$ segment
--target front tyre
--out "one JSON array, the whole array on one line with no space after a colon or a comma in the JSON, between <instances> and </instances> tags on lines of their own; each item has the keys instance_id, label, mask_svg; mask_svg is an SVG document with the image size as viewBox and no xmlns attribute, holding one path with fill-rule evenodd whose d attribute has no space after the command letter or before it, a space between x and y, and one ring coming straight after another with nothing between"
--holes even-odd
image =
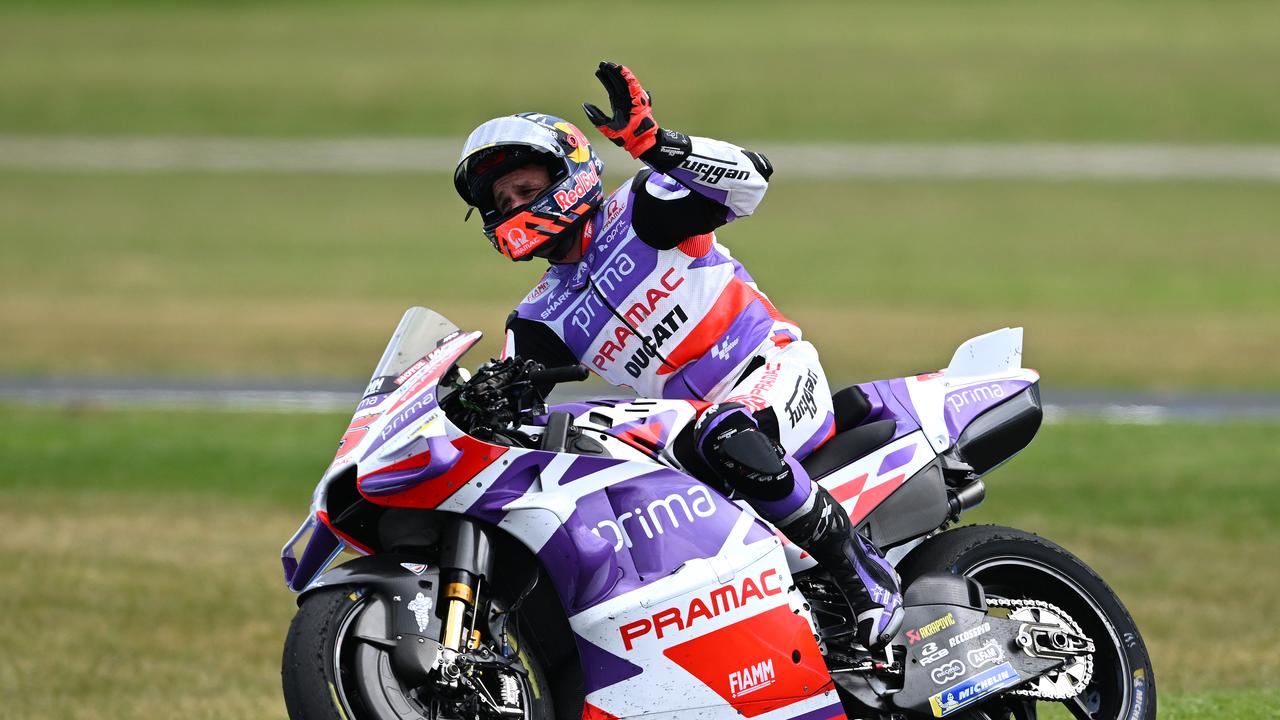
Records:
<instances>
[{"instance_id":1,"label":"front tyre","mask_svg":"<svg viewBox=\"0 0 1280 720\"><path fill-rule=\"evenodd\" d=\"M456 712L457 698L437 698L430 687L412 687L395 676L386 649L363 638L385 636L385 605L377 597L352 587L336 587L313 592L305 596L289 629L282 658L282 682L286 707L290 720L446 720L465 716ZM545 675L531 647L526 648L516 625L507 630L510 645L521 650L518 656L527 674L519 681L523 718L513 717L509 720L548 720L554 716Z\"/></svg>"},{"instance_id":2,"label":"front tyre","mask_svg":"<svg viewBox=\"0 0 1280 720\"><path fill-rule=\"evenodd\" d=\"M1156 716L1156 695L1150 657L1132 617L1109 586L1091 568L1060 546L1030 533L999 526L966 526L936 535L917 547L898 567L905 586L928 572L946 572L978 579L988 595L996 598L1042 600L1066 611L1095 643L1093 678L1080 694L1062 702L1072 715L1083 720L1153 720ZM987 708L975 717L1036 718L1035 703L1020 699L1006 703L1006 709Z\"/></svg>"}]
</instances>

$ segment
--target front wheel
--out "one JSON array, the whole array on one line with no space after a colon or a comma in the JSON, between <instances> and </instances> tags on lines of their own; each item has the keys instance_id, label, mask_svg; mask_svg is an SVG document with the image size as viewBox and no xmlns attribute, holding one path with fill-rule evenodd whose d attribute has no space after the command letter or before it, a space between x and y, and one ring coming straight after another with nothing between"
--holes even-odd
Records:
<instances>
[{"instance_id":1,"label":"front wheel","mask_svg":"<svg viewBox=\"0 0 1280 720\"><path fill-rule=\"evenodd\" d=\"M898 568L906 585L927 572L947 572L979 580L989 597L1017 600L1041 600L1064 610L1096 644L1092 678L1079 694L1061 702L1072 715L1081 720L1153 720L1156 716L1156 696L1150 657L1132 617L1109 586L1083 562L1058 545L1030 533L998 526L965 526L936 535L915 549ZM972 714L976 718L1012 718L1031 720L1037 717L1037 702L1009 695Z\"/></svg>"},{"instance_id":2,"label":"front wheel","mask_svg":"<svg viewBox=\"0 0 1280 720\"><path fill-rule=\"evenodd\" d=\"M453 687L413 686L395 675L386 645L376 641L392 634L386 631L387 607L382 600L355 587L337 587L313 592L304 598L287 634L282 661L282 681L286 706L290 720L443 720L495 716L488 704L519 705L520 713L504 712L503 720L549 720L554 716L544 671L531 649L525 647L516 623L506 629L508 645L516 650L523 673L505 672L474 679L486 688L480 693L467 693L466 683Z\"/></svg>"}]
</instances>

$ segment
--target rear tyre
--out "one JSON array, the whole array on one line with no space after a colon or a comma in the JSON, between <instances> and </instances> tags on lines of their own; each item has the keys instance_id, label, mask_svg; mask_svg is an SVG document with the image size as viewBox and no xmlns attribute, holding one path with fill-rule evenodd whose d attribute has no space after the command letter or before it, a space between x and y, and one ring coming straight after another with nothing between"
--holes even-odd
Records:
<instances>
[{"instance_id":1,"label":"rear tyre","mask_svg":"<svg viewBox=\"0 0 1280 720\"><path fill-rule=\"evenodd\" d=\"M385 649L356 637L355 629L366 613L385 613L385 606L379 599L349 586L315 591L304 598L287 634L282 661L282 682L286 707L290 720L419 720L430 717L448 720L456 716L437 703L429 687L413 688L395 676ZM532 648L526 647L517 628L507 628L511 646L520 650L518 656L527 673L520 681L525 720L551 720L554 714L546 676Z\"/></svg>"},{"instance_id":2,"label":"rear tyre","mask_svg":"<svg viewBox=\"0 0 1280 720\"><path fill-rule=\"evenodd\" d=\"M1156 694L1150 657L1134 621L1115 593L1091 568L1060 546L1028 532L997 526L966 526L935 535L910 553L898 567L905 586L927 572L945 572L970 577L980 581L989 596L1011 599L1039 599L1057 606L1069 614L1095 643L1093 677L1081 694L1061 703L1077 718L1093 720L1153 720L1156 716ZM973 717L994 717L1036 718L1035 706L1052 702L1009 697L1001 707L982 707Z\"/></svg>"}]
</instances>

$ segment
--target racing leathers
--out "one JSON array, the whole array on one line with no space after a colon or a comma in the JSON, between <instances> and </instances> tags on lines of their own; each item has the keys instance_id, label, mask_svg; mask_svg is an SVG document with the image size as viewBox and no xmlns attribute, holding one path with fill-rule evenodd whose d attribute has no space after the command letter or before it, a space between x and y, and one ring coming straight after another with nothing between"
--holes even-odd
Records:
<instances>
[{"instance_id":1,"label":"racing leathers","mask_svg":"<svg viewBox=\"0 0 1280 720\"><path fill-rule=\"evenodd\" d=\"M583 231L583 255L577 263L553 264L508 320L505 355L533 359L552 367L580 362L612 384L634 389L640 396L709 401L695 428L697 449L715 474L829 570L859 615L859 639L867 648L881 645L894 635L901 617L897 575L874 547L852 531L843 509L797 463L835 433L831 394L814 346L803 340L800 328L777 310L740 263L716 240L715 229L756 210L773 169L765 157L724 142L659 130L657 143L640 157L650 165L609 195Z\"/></svg>"}]
</instances>

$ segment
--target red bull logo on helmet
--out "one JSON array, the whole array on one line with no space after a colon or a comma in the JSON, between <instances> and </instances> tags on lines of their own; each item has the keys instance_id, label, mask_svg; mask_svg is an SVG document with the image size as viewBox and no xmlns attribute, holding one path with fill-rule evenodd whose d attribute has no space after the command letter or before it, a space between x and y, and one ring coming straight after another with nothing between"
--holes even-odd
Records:
<instances>
[{"instance_id":1,"label":"red bull logo on helmet","mask_svg":"<svg viewBox=\"0 0 1280 720\"><path fill-rule=\"evenodd\" d=\"M576 176L576 180L574 186L566 190L557 191L554 195L554 199L561 210L567 210L578 203L600 182L598 172L594 165L590 165L588 170L579 171Z\"/></svg>"}]
</instances>

